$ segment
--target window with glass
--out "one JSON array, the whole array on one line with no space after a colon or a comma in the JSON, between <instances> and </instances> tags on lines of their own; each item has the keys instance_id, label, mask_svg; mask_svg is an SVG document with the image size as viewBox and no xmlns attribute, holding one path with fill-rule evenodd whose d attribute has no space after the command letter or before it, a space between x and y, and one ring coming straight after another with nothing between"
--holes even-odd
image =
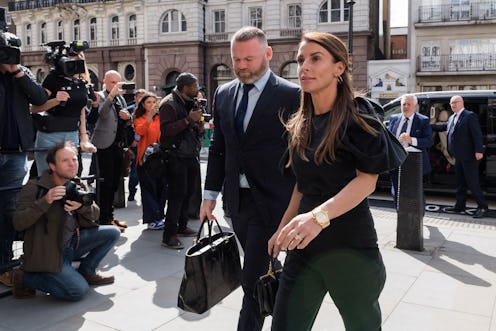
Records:
<instances>
[{"instance_id":1,"label":"window with glass","mask_svg":"<svg viewBox=\"0 0 496 331\"><path fill-rule=\"evenodd\" d=\"M137 19L136 15L132 14L134 15L130 15L128 20L129 32L129 38L132 39L137 38L137 25L136 21Z\"/></svg>"},{"instance_id":2,"label":"window with glass","mask_svg":"<svg viewBox=\"0 0 496 331\"><path fill-rule=\"evenodd\" d=\"M187 26L185 16L177 10L171 10L166 12L162 21L161 28L161 32L164 33L182 32L187 30Z\"/></svg>"},{"instance_id":3,"label":"window with glass","mask_svg":"<svg viewBox=\"0 0 496 331\"><path fill-rule=\"evenodd\" d=\"M349 9L346 3L347 0L325 0L321 5L319 11L319 23L326 23L345 22L349 20Z\"/></svg>"},{"instance_id":4,"label":"window with glass","mask_svg":"<svg viewBox=\"0 0 496 331\"><path fill-rule=\"evenodd\" d=\"M73 40L79 40L81 39L80 28L80 21L81 20L77 19L73 21Z\"/></svg>"},{"instance_id":5,"label":"window with glass","mask_svg":"<svg viewBox=\"0 0 496 331\"><path fill-rule=\"evenodd\" d=\"M40 40L41 44L45 44L47 42L47 38L46 23L44 22L40 24Z\"/></svg>"},{"instance_id":6,"label":"window with glass","mask_svg":"<svg viewBox=\"0 0 496 331\"><path fill-rule=\"evenodd\" d=\"M56 24L57 32L56 30L57 39L60 40L64 40L64 30L63 21L58 21Z\"/></svg>"},{"instance_id":7,"label":"window with glass","mask_svg":"<svg viewBox=\"0 0 496 331\"><path fill-rule=\"evenodd\" d=\"M288 7L288 27L291 28L301 28L302 17L301 16L301 5L299 4L290 4Z\"/></svg>"},{"instance_id":8,"label":"window with glass","mask_svg":"<svg viewBox=\"0 0 496 331\"><path fill-rule=\"evenodd\" d=\"M213 13L213 22L214 26L213 29L214 33L224 33L225 31L225 11L223 10L215 10Z\"/></svg>"},{"instance_id":9,"label":"window with glass","mask_svg":"<svg viewBox=\"0 0 496 331\"><path fill-rule=\"evenodd\" d=\"M26 33L25 34L25 42L26 46L30 46L32 43L32 28L31 24L27 24L25 28Z\"/></svg>"},{"instance_id":10,"label":"window with glass","mask_svg":"<svg viewBox=\"0 0 496 331\"><path fill-rule=\"evenodd\" d=\"M119 17L117 16L115 16L111 18L111 39L114 40L118 40L119 38Z\"/></svg>"},{"instance_id":11,"label":"window with glass","mask_svg":"<svg viewBox=\"0 0 496 331\"><path fill-rule=\"evenodd\" d=\"M298 67L296 62L290 62L283 66L282 70L281 71L281 77L282 77L289 81L299 84L298 74L297 71L297 67Z\"/></svg>"},{"instance_id":12,"label":"window with glass","mask_svg":"<svg viewBox=\"0 0 496 331\"><path fill-rule=\"evenodd\" d=\"M249 8L249 19L250 25L256 27L260 29L262 29L262 7L251 7L253 8Z\"/></svg>"},{"instance_id":13,"label":"window with glass","mask_svg":"<svg viewBox=\"0 0 496 331\"><path fill-rule=\"evenodd\" d=\"M96 41L97 39L97 18L93 17L94 18L90 18L89 25L89 37L90 41Z\"/></svg>"},{"instance_id":14,"label":"window with glass","mask_svg":"<svg viewBox=\"0 0 496 331\"><path fill-rule=\"evenodd\" d=\"M222 64L219 64L212 69L210 76L210 89L211 93L210 98L213 98L213 94L217 87L229 82L233 79L232 72L230 68L226 65Z\"/></svg>"}]
</instances>

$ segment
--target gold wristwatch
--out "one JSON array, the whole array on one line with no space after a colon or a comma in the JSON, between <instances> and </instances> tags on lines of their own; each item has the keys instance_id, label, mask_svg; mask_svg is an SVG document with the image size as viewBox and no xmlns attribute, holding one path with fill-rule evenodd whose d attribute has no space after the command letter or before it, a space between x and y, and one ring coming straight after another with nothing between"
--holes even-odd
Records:
<instances>
[{"instance_id":1,"label":"gold wristwatch","mask_svg":"<svg viewBox=\"0 0 496 331\"><path fill-rule=\"evenodd\" d=\"M330 220L327 212L326 211L319 208L317 210L317 208L313 210L312 209L313 221L324 229L330 225Z\"/></svg>"}]
</instances>

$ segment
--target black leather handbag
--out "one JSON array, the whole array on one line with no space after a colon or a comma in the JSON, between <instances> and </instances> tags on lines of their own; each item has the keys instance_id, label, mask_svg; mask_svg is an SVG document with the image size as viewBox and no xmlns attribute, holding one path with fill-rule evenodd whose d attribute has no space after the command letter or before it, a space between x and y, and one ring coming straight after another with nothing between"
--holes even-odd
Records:
<instances>
[{"instance_id":1,"label":"black leather handbag","mask_svg":"<svg viewBox=\"0 0 496 331\"><path fill-rule=\"evenodd\" d=\"M257 302L259 306L260 312L263 316L267 316L272 315L274 307L277 292L279 284L279 278L282 271L282 267L274 271L275 264L275 258L269 256L269 268L267 273L259 278L255 284L254 297Z\"/></svg>"},{"instance_id":2,"label":"black leather handbag","mask_svg":"<svg viewBox=\"0 0 496 331\"><path fill-rule=\"evenodd\" d=\"M241 265L238 247L234 233L222 231L216 219L215 221L219 232L212 235L212 230L213 222L207 221L203 222L198 232L195 244L187 250L185 258L185 269L178 296L178 307L186 311L201 314L215 305L240 286L241 282ZM208 223L208 235L204 237L200 238L205 223Z\"/></svg>"}]
</instances>

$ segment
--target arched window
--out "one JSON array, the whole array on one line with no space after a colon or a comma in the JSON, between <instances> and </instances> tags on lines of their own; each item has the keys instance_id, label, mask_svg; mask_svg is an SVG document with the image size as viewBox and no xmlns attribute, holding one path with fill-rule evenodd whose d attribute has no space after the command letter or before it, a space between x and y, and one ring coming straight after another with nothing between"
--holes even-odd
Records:
<instances>
[{"instance_id":1,"label":"arched window","mask_svg":"<svg viewBox=\"0 0 496 331\"><path fill-rule=\"evenodd\" d=\"M27 24L25 27L26 32L25 35L25 42L26 46L30 46L32 43L32 28L31 24Z\"/></svg>"},{"instance_id":2,"label":"arched window","mask_svg":"<svg viewBox=\"0 0 496 331\"><path fill-rule=\"evenodd\" d=\"M111 18L111 39L114 40L118 40L119 38L119 17L117 16L115 16Z\"/></svg>"},{"instance_id":3,"label":"arched window","mask_svg":"<svg viewBox=\"0 0 496 331\"><path fill-rule=\"evenodd\" d=\"M171 93L172 89L176 86L176 80L180 73L181 72L175 71L173 71L166 75L165 83L162 87L162 90L166 92L165 93L166 95L170 93Z\"/></svg>"},{"instance_id":4,"label":"arched window","mask_svg":"<svg viewBox=\"0 0 496 331\"><path fill-rule=\"evenodd\" d=\"M184 15L177 10L171 10L166 12L162 20L161 29L161 33L182 32L187 30L187 25L186 20Z\"/></svg>"},{"instance_id":5,"label":"arched window","mask_svg":"<svg viewBox=\"0 0 496 331\"><path fill-rule=\"evenodd\" d=\"M346 4L346 0L325 0L321 5L319 11L319 23L325 23L344 22L349 20L349 9Z\"/></svg>"},{"instance_id":6,"label":"arched window","mask_svg":"<svg viewBox=\"0 0 496 331\"><path fill-rule=\"evenodd\" d=\"M212 91L212 95L210 96L212 99L213 93L217 88L217 87L226 83L232 80L233 79L231 69L227 66L223 64L219 64L212 69L210 77L210 90Z\"/></svg>"},{"instance_id":7,"label":"arched window","mask_svg":"<svg viewBox=\"0 0 496 331\"><path fill-rule=\"evenodd\" d=\"M47 42L47 38L46 23L44 22L40 24L40 40L41 44L45 44Z\"/></svg>"},{"instance_id":8,"label":"arched window","mask_svg":"<svg viewBox=\"0 0 496 331\"><path fill-rule=\"evenodd\" d=\"M129 39L133 39L137 38L137 28L136 19L136 15L132 14L134 15L130 15L128 19L128 25L129 33L128 37Z\"/></svg>"},{"instance_id":9,"label":"arched window","mask_svg":"<svg viewBox=\"0 0 496 331\"><path fill-rule=\"evenodd\" d=\"M64 40L64 30L63 21L58 21L56 25L57 31L56 30L57 39L60 40Z\"/></svg>"},{"instance_id":10,"label":"arched window","mask_svg":"<svg viewBox=\"0 0 496 331\"><path fill-rule=\"evenodd\" d=\"M96 41L97 39L97 19L94 17L89 19L89 40L92 41Z\"/></svg>"},{"instance_id":11,"label":"arched window","mask_svg":"<svg viewBox=\"0 0 496 331\"><path fill-rule=\"evenodd\" d=\"M80 40L81 35L80 32L80 21L81 20L77 19L73 21L73 40Z\"/></svg>"},{"instance_id":12,"label":"arched window","mask_svg":"<svg viewBox=\"0 0 496 331\"><path fill-rule=\"evenodd\" d=\"M282 77L289 81L299 84L299 82L297 70L297 63L295 62L292 62L288 63L282 68L281 73L281 77Z\"/></svg>"}]
</instances>

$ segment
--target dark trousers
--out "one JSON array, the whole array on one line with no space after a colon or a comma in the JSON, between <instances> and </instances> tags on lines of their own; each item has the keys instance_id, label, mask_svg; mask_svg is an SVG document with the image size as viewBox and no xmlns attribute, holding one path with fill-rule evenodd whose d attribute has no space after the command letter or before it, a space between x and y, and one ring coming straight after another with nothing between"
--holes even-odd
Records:
<instances>
[{"instance_id":1,"label":"dark trousers","mask_svg":"<svg viewBox=\"0 0 496 331\"><path fill-rule=\"evenodd\" d=\"M177 234L177 232L186 228L188 220L189 200L194 192L195 186L199 172L199 161L195 158L179 158L175 156L170 156L167 167L168 197L168 202L165 220L164 239L167 239Z\"/></svg>"},{"instance_id":2,"label":"dark trousers","mask_svg":"<svg viewBox=\"0 0 496 331\"><path fill-rule=\"evenodd\" d=\"M466 161L457 159L455 163L456 182L457 186L456 197L456 203L455 207L461 209L465 209L468 196L467 189L471 189L470 190L474 199L477 203L479 208L483 208L487 209L488 205L483 195L479 182L478 161L474 159Z\"/></svg>"},{"instance_id":3,"label":"dark trousers","mask_svg":"<svg viewBox=\"0 0 496 331\"><path fill-rule=\"evenodd\" d=\"M325 295L329 293L340 313L347 331L381 330L381 313L378 299L385 283L386 275L382 258L378 249L331 249L314 258L307 258L298 251L289 251L285 261L283 272L281 276L272 321L272 331L300 331L311 330Z\"/></svg>"},{"instance_id":4,"label":"dark trousers","mask_svg":"<svg viewBox=\"0 0 496 331\"><path fill-rule=\"evenodd\" d=\"M137 190L137 186L139 182L139 177L137 169L136 160L133 160L131 163L130 168L128 184L129 197L134 199ZM129 147L133 152L135 156L136 158L137 156L137 147Z\"/></svg>"},{"instance_id":5,"label":"dark trousers","mask_svg":"<svg viewBox=\"0 0 496 331\"><path fill-rule=\"evenodd\" d=\"M137 166L137 173L139 177L141 192L141 199L143 214L143 223L149 223L164 219L164 211L167 200L167 183L165 177L161 177L149 176L143 168L142 166Z\"/></svg>"},{"instance_id":6,"label":"dark trousers","mask_svg":"<svg viewBox=\"0 0 496 331\"><path fill-rule=\"evenodd\" d=\"M97 202L100 208L99 224L109 224L113 219L113 205L114 195L117 190L122 175L123 161L123 150L120 148L114 147L110 147L105 149L98 149L96 154L98 171L97 173L100 178L97 182Z\"/></svg>"},{"instance_id":7,"label":"dark trousers","mask_svg":"<svg viewBox=\"0 0 496 331\"><path fill-rule=\"evenodd\" d=\"M253 297L255 283L258 278L267 272L268 268L267 242L276 230L278 225L268 225L266 220L262 219L249 189L240 189L240 199L239 212L231 211L232 222L234 231L243 249L244 255L244 260L242 274L242 286L244 295L238 323L237 331L258 331L262 329L264 321L264 317L260 314L259 307L256 301Z\"/></svg>"}]
</instances>

